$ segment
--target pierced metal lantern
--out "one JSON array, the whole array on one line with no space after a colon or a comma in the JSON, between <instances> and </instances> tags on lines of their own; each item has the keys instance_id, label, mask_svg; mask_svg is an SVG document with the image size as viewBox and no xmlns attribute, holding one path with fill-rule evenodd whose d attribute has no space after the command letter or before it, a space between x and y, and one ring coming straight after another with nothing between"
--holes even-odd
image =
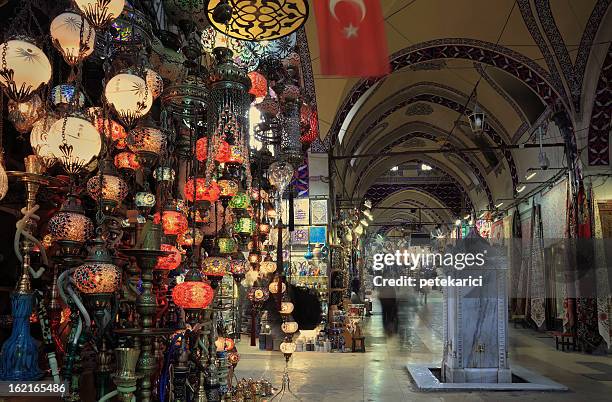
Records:
<instances>
[{"instance_id":1,"label":"pierced metal lantern","mask_svg":"<svg viewBox=\"0 0 612 402\"><path fill-rule=\"evenodd\" d=\"M304 25L308 17L309 9L307 0L291 0L270 2L265 0L234 0L229 3L223 0L210 0L207 5L207 16L211 25L217 30L234 38L249 41L268 41L288 36Z\"/></svg>"},{"instance_id":2,"label":"pierced metal lantern","mask_svg":"<svg viewBox=\"0 0 612 402\"><path fill-rule=\"evenodd\" d=\"M103 27L117 18L121 13L124 7L125 0L74 0L75 4L87 19L91 22L94 27L99 28Z\"/></svg>"}]
</instances>

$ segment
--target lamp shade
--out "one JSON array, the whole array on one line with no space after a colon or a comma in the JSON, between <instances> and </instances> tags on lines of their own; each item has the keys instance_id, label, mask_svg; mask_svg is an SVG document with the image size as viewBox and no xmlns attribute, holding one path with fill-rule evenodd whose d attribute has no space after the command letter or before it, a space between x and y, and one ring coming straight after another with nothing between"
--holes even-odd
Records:
<instances>
[{"instance_id":1,"label":"lamp shade","mask_svg":"<svg viewBox=\"0 0 612 402\"><path fill-rule=\"evenodd\" d=\"M247 293L247 297L251 302L256 303L262 303L269 299L270 294L268 290L261 287L256 286L252 286Z\"/></svg>"},{"instance_id":2,"label":"lamp shade","mask_svg":"<svg viewBox=\"0 0 612 402\"><path fill-rule=\"evenodd\" d=\"M243 275L246 273L247 267L246 261L242 259L232 259L230 262L230 266L231 274L234 275Z\"/></svg>"},{"instance_id":3,"label":"lamp shade","mask_svg":"<svg viewBox=\"0 0 612 402\"><path fill-rule=\"evenodd\" d=\"M115 121L110 119L105 119L101 117L94 119L94 124L98 131L107 138L111 139L115 145L117 149L122 149L126 148L127 144L128 133L122 125Z\"/></svg>"},{"instance_id":4,"label":"lamp shade","mask_svg":"<svg viewBox=\"0 0 612 402\"><path fill-rule=\"evenodd\" d=\"M201 137L203 138L199 138L196 142L196 157L198 161L202 162L206 160L207 159L208 147L208 138L206 137Z\"/></svg>"},{"instance_id":5,"label":"lamp shade","mask_svg":"<svg viewBox=\"0 0 612 402\"><path fill-rule=\"evenodd\" d=\"M251 204L249 196L244 192L238 192L238 193L234 195L231 199L229 203L229 207L235 209L246 209L251 206Z\"/></svg>"},{"instance_id":6,"label":"lamp shade","mask_svg":"<svg viewBox=\"0 0 612 402\"><path fill-rule=\"evenodd\" d=\"M137 192L134 198L135 203L136 207L143 208L150 208L154 206L156 201L156 198L154 194L149 192Z\"/></svg>"},{"instance_id":7,"label":"lamp shade","mask_svg":"<svg viewBox=\"0 0 612 402\"><path fill-rule=\"evenodd\" d=\"M127 151L125 152L121 152L114 156L114 162L116 169L124 170L133 171L139 168L140 166L134 153Z\"/></svg>"},{"instance_id":8,"label":"lamp shade","mask_svg":"<svg viewBox=\"0 0 612 402\"><path fill-rule=\"evenodd\" d=\"M175 286L172 292L173 301L178 306L184 309L204 309L210 304L214 296L214 292L210 285L204 282L196 281L185 281Z\"/></svg>"},{"instance_id":9,"label":"lamp shade","mask_svg":"<svg viewBox=\"0 0 612 402\"><path fill-rule=\"evenodd\" d=\"M208 277L221 277L225 275L231 268L230 263L228 259L224 257L207 257L202 260L201 268L202 273Z\"/></svg>"},{"instance_id":10,"label":"lamp shade","mask_svg":"<svg viewBox=\"0 0 612 402\"><path fill-rule=\"evenodd\" d=\"M14 101L21 102L26 100L43 85L48 83L51 78L52 69L49 60L42 50L36 46L28 38L21 38L8 41L0 44L1 61L0 68L0 82L9 97Z\"/></svg>"},{"instance_id":11,"label":"lamp shade","mask_svg":"<svg viewBox=\"0 0 612 402\"><path fill-rule=\"evenodd\" d=\"M160 129L153 127L139 126L130 131L128 137L128 147L134 152L138 154L140 152L148 152L158 154L162 153L165 149L166 145L166 137Z\"/></svg>"},{"instance_id":12,"label":"lamp shade","mask_svg":"<svg viewBox=\"0 0 612 402\"><path fill-rule=\"evenodd\" d=\"M113 21L120 16L125 4L125 0L74 0L74 2L81 12L96 28L100 28Z\"/></svg>"},{"instance_id":13,"label":"lamp shade","mask_svg":"<svg viewBox=\"0 0 612 402\"><path fill-rule=\"evenodd\" d=\"M284 282L279 282L275 280L270 283L268 288L271 294L276 294L280 292L280 293L284 293L286 290L286 286Z\"/></svg>"},{"instance_id":14,"label":"lamp shade","mask_svg":"<svg viewBox=\"0 0 612 402\"><path fill-rule=\"evenodd\" d=\"M228 163L232 164L237 165L243 164L245 159L242 149L242 147L237 145L231 145L229 148L229 154L227 157L225 162Z\"/></svg>"},{"instance_id":15,"label":"lamp shade","mask_svg":"<svg viewBox=\"0 0 612 402\"><path fill-rule=\"evenodd\" d=\"M89 262L77 267L73 274L73 278L76 286L82 293L89 294L98 294L113 293L117 291L119 287L121 278L121 273L117 266L111 263Z\"/></svg>"},{"instance_id":16,"label":"lamp shade","mask_svg":"<svg viewBox=\"0 0 612 402\"><path fill-rule=\"evenodd\" d=\"M293 312L294 308L294 304L291 302L287 301L283 301L282 303L281 301L281 308L280 313L283 314L290 314Z\"/></svg>"},{"instance_id":17,"label":"lamp shade","mask_svg":"<svg viewBox=\"0 0 612 402\"><path fill-rule=\"evenodd\" d=\"M161 76L155 71L149 68L145 69L146 81L147 85L151 92L154 100L160 96L163 91L163 80Z\"/></svg>"},{"instance_id":18,"label":"lamp shade","mask_svg":"<svg viewBox=\"0 0 612 402\"><path fill-rule=\"evenodd\" d=\"M255 222L249 217L241 217L236 221L234 225L234 229L237 233L242 234L248 234L248 235L252 234L255 229Z\"/></svg>"},{"instance_id":19,"label":"lamp shade","mask_svg":"<svg viewBox=\"0 0 612 402\"><path fill-rule=\"evenodd\" d=\"M215 345L217 349L217 352L228 351L234 349L235 345L235 343L233 339L220 336L215 342Z\"/></svg>"},{"instance_id":20,"label":"lamp shade","mask_svg":"<svg viewBox=\"0 0 612 402\"><path fill-rule=\"evenodd\" d=\"M230 237L219 237L217 241L220 253L223 254L231 254L235 252L236 248L236 243L234 239Z\"/></svg>"},{"instance_id":21,"label":"lamp shade","mask_svg":"<svg viewBox=\"0 0 612 402\"><path fill-rule=\"evenodd\" d=\"M220 191L219 187L216 182L213 181L208 187L206 184L206 180L203 178L197 178L195 181L195 190L194 187L194 179L190 178L185 185L185 198L189 201L194 202L194 190L195 192L195 201L205 201L214 202L218 200L220 195Z\"/></svg>"},{"instance_id":22,"label":"lamp shade","mask_svg":"<svg viewBox=\"0 0 612 402\"><path fill-rule=\"evenodd\" d=\"M285 354L291 354L295 352L297 346L296 345L294 342L282 342L280 345L280 351Z\"/></svg>"},{"instance_id":23,"label":"lamp shade","mask_svg":"<svg viewBox=\"0 0 612 402\"><path fill-rule=\"evenodd\" d=\"M268 169L269 181L273 185L282 193L293 177L294 173L294 168L290 163L282 161L272 163Z\"/></svg>"},{"instance_id":24,"label":"lamp shade","mask_svg":"<svg viewBox=\"0 0 612 402\"><path fill-rule=\"evenodd\" d=\"M172 168L165 166L167 167L163 167L159 166L161 167L156 168L154 172L153 171L153 176L158 182L167 181L169 182L174 181L176 174L175 176L175 172Z\"/></svg>"},{"instance_id":25,"label":"lamp shade","mask_svg":"<svg viewBox=\"0 0 612 402\"><path fill-rule=\"evenodd\" d=\"M24 134L29 132L33 127L34 123L44 115L44 109L42 100L38 95L34 95L29 99L23 102L16 102L12 100L9 100L7 110L8 108L8 118L19 132Z\"/></svg>"},{"instance_id":26,"label":"lamp shade","mask_svg":"<svg viewBox=\"0 0 612 402\"><path fill-rule=\"evenodd\" d=\"M238 184L235 180L229 179L221 179L217 182L220 189L220 197L225 197L227 200L237 194L239 188Z\"/></svg>"},{"instance_id":27,"label":"lamp shade","mask_svg":"<svg viewBox=\"0 0 612 402\"><path fill-rule=\"evenodd\" d=\"M185 232L188 228L188 223L187 219L184 214L178 211L164 210L162 213L162 217L161 221L164 234L169 235L178 235Z\"/></svg>"},{"instance_id":28,"label":"lamp shade","mask_svg":"<svg viewBox=\"0 0 612 402\"><path fill-rule=\"evenodd\" d=\"M249 91L255 98L262 98L266 96L268 91L266 78L260 73L256 71L251 71L248 75L251 81L251 87Z\"/></svg>"},{"instance_id":29,"label":"lamp shade","mask_svg":"<svg viewBox=\"0 0 612 402\"><path fill-rule=\"evenodd\" d=\"M89 194L94 200L99 201L108 206L113 208L120 204L126 196L129 190L126 182L119 176L108 174L101 175L95 175L90 178L87 183L87 190Z\"/></svg>"},{"instance_id":30,"label":"lamp shade","mask_svg":"<svg viewBox=\"0 0 612 402\"><path fill-rule=\"evenodd\" d=\"M298 330L298 326L297 322L293 321L286 321L281 324L281 330L285 333L291 334L296 332Z\"/></svg>"},{"instance_id":31,"label":"lamp shade","mask_svg":"<svg viewBox=\"0 0 612 402\"><path fill-rule=\"evenodd\" d=\"M105 96L108 103L113 107L117 114L124 123L129 126L133 126L136 120L147 114L152 105L153 99L152 92L144 79L134 74L128 73L120 73L111 78L106 85L105 92Z\"/></svg>"},{"instance_id":32,"label":"lamp shade","mask_svg":"<svg viewBox=\"0 0 612 402\"><path fill-rule=\"evenodd\" d=\"M52 115L48 114L34 123L30 135L30 145L35 154L42 158L46 165L50 166L54 163L56 159L51 150L48 143L48 137L52 126L58 119Z\"/></svg>"},{"instance_id":33,"label":"lamp shade","mask_svg":"<svg viewBox=\"0 0 612 402\"><path fill-rule=\"evenodd\" d=\"M230 156L230 144L225 141L221 140L218 144L215 155L215 160L219 163L224 163L228 161Z\"/></svg>"},{"instance_id":34,"label":"lamp shade","mask_svg":"<svg viewBox=\"0 0 612 402\"><path fill-rule=\"evenodd\" d=\"M271 260L265 260L261 262L259 268L261 273L268 274L275 272L277 267L277 263Z\"/></svg>"},{"instance_id":35,"label":"lamp shade","mask_svg":"<svg viewBox=\"0 0 612 402\"><path fill-rule=\"evenodd\" d=\"M84 215L82 209L77 203L76 198L69 197L63 204L59 212L53 215L49 221L48 226L49 231L54 241L72 241L81 244L91 238L94 232L94 227L91 219Z\"/></svg>"},{"instance_id":36,"label":"lamp shade","mask_svg":"<svg viewBox=\"0 0 612 402\"><path fill-rule=\"evenodd\" d=\"M160 270L172 270L176 268L181 264L182 256L179 250L175 246L168 244L161 244L160 249L162 251L170 252L165 256L158 257L158 260L155 269Z\"/></svg>"},{"instance_id":37,"label":"lamp shade","mask_svg":"<svg viewBox=\"0 0 612 402\"><path fill-rule=\"evenodd\" d=\"M77 64L88 56L93 52L95 44L95 31L85 19L79 14L69 11L60 14L52 20L50 27L50 33L53 45L58 49L67 63L73 66Z\"/></svg>"},{"instance_id":38,"label":"lamp shade","mask_svg":"<svg viewBox=\"0 0 612 402\"><path fill-rule=\"evenodd\" d=\"M47 139L47 143L51 154L55 156L69 173L77 173L86 165L90 163L100 152L102 143L99 133L93 125L82 117L78 115L72 115L57 120L51 127Z\"/></svg>"}]
</instances>

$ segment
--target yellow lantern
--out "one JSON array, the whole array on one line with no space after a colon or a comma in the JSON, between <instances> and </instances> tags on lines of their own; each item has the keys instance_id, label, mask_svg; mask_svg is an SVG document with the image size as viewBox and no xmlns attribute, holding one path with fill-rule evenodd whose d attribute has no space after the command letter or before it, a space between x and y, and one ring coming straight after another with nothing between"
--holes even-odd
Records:
<instances>
[{"instance_id":1,"label":"yellow lantern","mask_svg":"<svg viewBox=\"0 0 612 402\"><path fill-rule=\"evenodd\" d=\"M74 0L75 4L83 14L92 24L95 28L100 28L113 21L120 16L125 4L125 0Z\"/></svg>"},{"instance_id":2,"label":"yellow lantern","mask_svg":"<svg viewBox=\"0 0 612 402\"><path fill-rule=\"evenodd\" d=\"M33 44L31 40L21 37L22 38L7 41L0 45L0 52L2 55L0 62L0 83L4 88L8 96L13 100L17 102L22 102L26 100L43 85L48 83L51 77L52 68L48 59L42 50Z\"/></svg>"},{"instance_id":3,"label":"yellow lantern","mask_svg":"<svg viewBox=\"0 0 612 402\"><path fill-rule=\"evenodd\" d=\"M80 15L74 12L64 12L53 19L50 26L50 32L53 44L62 54L64 59L68 64L73 66L77 64L88 56L93 52L95 44L95 31L85 19Z\"/></svg>"},{"instance_id":4,"label":"yellow lantern","mask_svg":"<svg viewBox=\"0 0 612 402\"><path fill-rule=\"evenodd\" d=\"M48 136L47 141L50 153L58 159L68 173L77 173L94 159L100 152L102 143L100 135L98 131L89 121L82 117L77 115L72 115L57 120L51 127Z\"/></svg>"},{"instance_id":5,"label":"yellow lantern","mask_svg":"<svg viewBox=\"0 0 612 402\"><path fill-rule=\"evenodd\" d=\"M144 79L134 74L128 73L120 73L109 80L105 89L105 96L107 101L114 109L126 126L133 126L136 120L146 115L152 106L153 98L152 92Z\"/></svg>"}]
</instances>

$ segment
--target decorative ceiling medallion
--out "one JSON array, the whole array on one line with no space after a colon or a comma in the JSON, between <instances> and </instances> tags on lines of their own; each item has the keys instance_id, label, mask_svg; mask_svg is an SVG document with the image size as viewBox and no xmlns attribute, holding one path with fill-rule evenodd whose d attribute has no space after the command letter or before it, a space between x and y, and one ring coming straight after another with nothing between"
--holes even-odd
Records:
<instances>
[{"instance_id":1,"label":"decorative ceiling medallion","mask_svg":"<svg viewBox=\"0 0 612 402\"><path fill-rule=\"evenodd\" d=\"M305 24L310 10L306 0L280 0L276 1L256 0L209 0L207 16L212 26L216 29L236 39L251 41L260 41L278 39L289 35ZM226 23L220 22L228 16L230 20ZM231 9L231 18L228 12L228 4Z\"/></svg>"}]
</instances>

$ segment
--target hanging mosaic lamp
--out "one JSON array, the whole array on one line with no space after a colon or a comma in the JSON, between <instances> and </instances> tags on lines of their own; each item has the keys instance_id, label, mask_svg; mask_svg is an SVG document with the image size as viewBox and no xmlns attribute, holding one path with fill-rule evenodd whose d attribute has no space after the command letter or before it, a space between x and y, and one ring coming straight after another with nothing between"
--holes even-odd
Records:
<instances>
[{"instance_id":1,"label":"hanging mosaic lamp","mask_svg":"<svg viewBox=\"0 0 612 402\"><path fill-rule=\"evenodd\" d=\"M81 15L71 11L67 11L54 18L50 26L50 33L53 45L59 50L67 64L72 66L76 65L90 55L94 49L96 35L95 31L85 19Z\"/></svg>"},{"instance_id":2,"label":"hanging mosaic lamp","mask_svg":"<svg viewBox=\"0 0 612 402\"><path fill-rule=\"evenodd\" d=\"M77 255L82 245L91 238L94 232L94 227L91 219L86 216L83 209L78 200L74 195L68 195L58 212L51 217L48 224L49 232L54 242L58 244L64 255Z\"/></svg>"},{"instance_id":3,"label":"hanging mosaic lamp","mask_svg":"<svg viewBox=\"0 0 612 402\"><path fill-rule=\"evenodd\" d=\"M113 21L120 15L123 10L125 4L125 0L74 0L74 2L81 12L91 23L96 28L101 28Z\"/></svg>"},{"instance_id":4,"label":"hanging mosaic lamp","mask_svg":"<svg viewBox=\"0 0 612 402\"><path fill-rule=\"evenodd\" d=\"M152 94L153 100L157 99L161 95L163 91L163 80L161 76L157 72L149 68L145 68L145 77L148 88L150 89Z\"/></svg>"},{"instance_id":5,"label":"hanging mosaic lamp","mask_svg":"<svg viewBox=\"0 0 612 402\"><path fill-rule=\"evenodd\" d=\"M257 0L249 1L248 7L238 7L238 2L231 2L234 6L223 0L210 0L207 5L207 16L211 25L220 32L225 33L234 38L249 41L257 41L272 40L284 37L291 34L304 25L308 17L309 9L307 0L290 0L279 2L272 2L264 0Z\"/></svg>"},{"instance_id":6,"label":"hanging mosaic lamp","mask_svg":"<svg viewBox=\"0 0 612 402\"><path fill-rule=\"evenodd\" d=\"M227 351L231 351L235 347L235 343L233 339L220 336L215 342L215 344L217 352Z\"/></svg>"},{"instance_id":7,"label":"hanging mosaic lamp","mask_svg":"<svg viewBox=\"0 0 612 402\"><path fill-rule=\"evenodd\" d=\"M251 87L249 93L256 98L262 98L266 96L268 92L268 86L266 78L260 73L256 71L251 71L248 75L251 81Z\"/></svg>"},{"instance_id":8,"label":"hanging mosaic lamp","mask_svg":"<svg viewBox=\"0 0 612 402\"><path fill-rule=\"evenodd\" d=\"M233 237L226 233L225 236L222 232L218 237L217 241L219 252L226 255L233 254L236 250L237 247L236 242Z\"/></svg>"},{"instance_id":9,"label":"hanging mosaic lamp","mask_svg":"<svg viewBox=\"0 0 612 402\"><path fill-rule=\"evenodd\" d=\"M76 268L72 276L74 282L79 291L85 294L111 294L117 291L121 282L121 272L118 267L114 264L112 258L109 254L105 241L99 237L94 240L88 256L83 264Z\"/></svg>"},{"instance_id":10,"label":"hanging mosaic lamp","mask_svg":"<svg viewBox=\"0 0 612 402\"><path fill-rule=\"evenodd\" d=\"M186 183L184 188L185 198L192 203L194 200L194 191L195 193L195 199L199 209L207 209L214 202L218 200L221 192L219 186L214 181L209 185L206 184L206 179L202 178L197 178L195 181L195 190L194 187L194 180L192 176Z\"/></svg>"},{"instance_id":11,"label":"hanging mosaic lamp","mask_svg":"<svg viewBox=\"0 0 612 402\"><path fill-rule=\"evenodd\" d=\"M251 235L255 229L255 223L252 218L248 217L241 217L234 223L234 229L236 233L243 236L247 235Z\"/></svg>"},{"instance_id":12,"label":"hanging mosaic lamp","mask_svg":"<svg viewBox=\"0 0 612 402\"><path fill-rule=\"evenodd\" d=\"M280 314L290 314L292 313L294 309L294 305L292 302L288 301L282 301L281 304Z\"/></svg>"},{"instance_id":13,"label":"hanging mosaic lamp","mask_svg":"<svg viewBox=\"0 0 612 402\"><path fill-rule=\"evenodd\" d=\"M233 209L236 210L245 210L251 206L251 204L249 196L244 192L238 192L233 196L229 202L228 206Z\"/></svg>"},{"instance_id":14,"label":"hanging mosaic lamp","mask_svg":"<svg viewBox=\"0 0 612 402\"><path fill-rule=\"evenodd\" d=\"M277 267L277 263L274 261L272 261L272 259L268 254L265 259L259 265L259 271L265 274L270 274L276 272Z\"/></svg>"},{"instance_id":15,"label":"hanging mosaic lamp","mask_svg":"<svg viewBox=\"0 0 612 402\"><path fill-rule=\"evenodd\" d=\"M136 155L132 152L127 151L121 152L114 156L114 161L115 167L121 172L131 173L140 168Z\"/></svg>"},{"instance_id":16,"label":"hanging mosaic lamp","mask_svg":"<svg viewBox=\"0 0 612 402\"><path fill-rule=\"evenodd\" d=\"M180 211L170 205L167 205L162 212L161 219L162 228L165 235L174 236L181 234L188 230L188 222L186 216ZM158 212L154 218L154 223L160 223Z\"/></svg>"},{"instance_id":17,"label":"hanging mosaic lamp","mask_svg":"<svg viewBox=\"0 0 612 402\"><path fill-rule=\"evenodd\" d=\"M127 146L127 142L128 134L124 127L116 121L109 119L105 119L101 117L93 118L93 122L98 131L106 138L111 139L111 140L117 149L125 149Z\"/></svg>"},{"instance_id":18,"label":"hanging mosaic lamp","mask_svg":"<svg viewBox=\"0 0 612 402\"><path fill-rule=\"evenodd\" d=\"M129 189L127 183L120 177L116 174L114 164L109 160L105 160L101 174L97 174L91 177L87 183L87 190L89 194L95 201L100 203L105 211L111 211L117 207L121 203L128 193Z\"/></svg>"},{"instance_id":19,"label":"hanging mosaic lamp","mask_svg":"<svg viewBox=\"0 0 612 402\"><path fill-rule=\"evenodd\" d=\"M185 281L176 285L173 289L172 294L173 302L178 306L186 310L196 310L205 309L212 302L214 295L214 291L210 285L204 282L198 281L191 281L185 280Z\"/></svg>"},{"instance_id":20,"label":"hanging mosaic lamp","mask_svg":"<svg viewBox=\"0 0 612 402\"><path fill-rule=\"evenodd\" d=\"M165 251L170 253L165 256L158 257L157 263L154 269L161 270L171 270L175 269L180 266L182 258L180 251L174 246L170 244L161 244L160 249L161 251Z\"/></svg>"},{"instance_id":21,"label":"hanging mosaic lamp","mask_svg":"<svg viewBox=\"0 0 612 402\"><path fill-rule=\"evenodd\" d=\"M152 92L144 79L137 75L132 73L120 73L111 78L106 85L105 90L105 96L106 100L113 108L121 120L126 126L131 127L135 125L136 121L148 113L152 105L153 99Z\"/></svg>"},{"instance_id":22,"label":"hanging mosaic lamp","mask_svg":"<svg viewBox=\"0 0 612 402\"><path fill-rule=\"evenodd\" d=\"M85 102L85 97L82 91L78 91L73 84L59 84L52 88L49 94L49 99L51 103L55 108L57 110L64 113L75 107L79 108L83 106ZM77 100L74 99L75 96L78 96Z\"/></svg>"},{"instance_id":23,"label":"hanging mosaic lamp","mask_svg":"<svg viewBox=\"0 0 612 402\"><path fill-rule=\"evenodd\" d=\"M27 100L42 86L48 83L51 78L52 69L49 60L42 50L34 44L34 40L27 37L19 37L0 44L0 53L2 54L0 62L0 83L5 91L9 98L17 102L23 102Z\"/></svg>"},{"instance_id":24,"label":"hanging mosaic lamp","mask_svg":"<svg viewBox=\"0 0 612 402\"><path fill-rule=\"evenodd\" d=\"M226 257L210 256L212 257L207 257L202 260L201 267L202 272L208 279L213 280L218 280L231 270L231 266L229 261Z\"/></svg>"},{"instance_id":25,"label":"hanging mosaic lamp","mask_svg":"<svg viewBox=\"0 0 612 402\"><path fill-rule=\"evenodd\" d=\"M227 141L221 140L223 141L220 141L216 149L215 157L215 161L219 163L224 163L228 161L230 157L230 156L231 149L229 144Z\"/></svg>"}]
</instances>

